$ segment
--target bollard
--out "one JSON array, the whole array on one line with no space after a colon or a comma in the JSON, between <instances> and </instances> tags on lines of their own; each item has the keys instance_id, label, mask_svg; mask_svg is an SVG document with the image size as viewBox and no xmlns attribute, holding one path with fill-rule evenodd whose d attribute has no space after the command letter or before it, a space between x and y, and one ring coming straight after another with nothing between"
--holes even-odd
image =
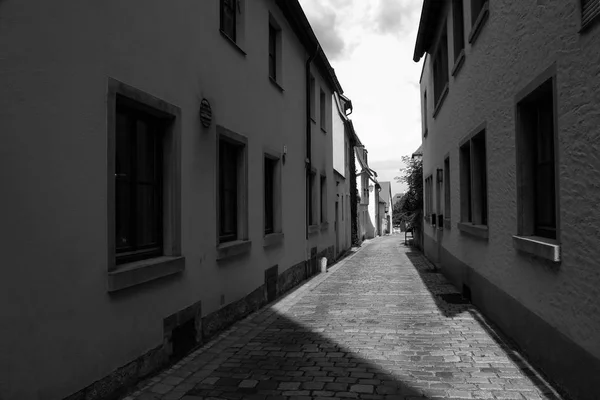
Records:
<instances>
[{"instance_id":1,"label":"bollard","mask_svg":"<svg viewBox=\"0 0 600 400\"><path fill-rule=\"evenodd\" d=\"M323 257L322 259L321 257L321 271L322 273L327 272L327 258Z\"/></svg>"}]
</instances>

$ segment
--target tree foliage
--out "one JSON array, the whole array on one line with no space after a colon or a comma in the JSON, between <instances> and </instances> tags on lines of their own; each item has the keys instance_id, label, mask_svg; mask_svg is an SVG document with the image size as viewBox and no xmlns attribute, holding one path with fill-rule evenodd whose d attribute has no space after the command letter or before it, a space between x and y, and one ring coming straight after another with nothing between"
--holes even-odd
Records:
<instances>
[{"instance_id":1,"label":"tree foliage","mask_svg":"<svg viewBox=\"0 0 600 400\"><path fill-rule=\"evenodd\" d=\"M408 190L394 206L393 212L394 218L394 224L398 223L400 224L405 223L408 227L421 228L423 213L423 183L422 160L418 158L414 158L407 156L403 156L402 160L405 166L400 169L401 176L394 178L399 182L408 184Z\"/></svg>"}]
</instances>

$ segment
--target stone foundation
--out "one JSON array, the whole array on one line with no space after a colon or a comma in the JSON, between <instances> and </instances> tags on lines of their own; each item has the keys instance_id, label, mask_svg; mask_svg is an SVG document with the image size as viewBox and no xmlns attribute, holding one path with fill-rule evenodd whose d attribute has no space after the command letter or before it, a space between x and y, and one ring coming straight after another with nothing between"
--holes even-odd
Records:
<instances>
[{"instance_id":1,"label":"stone foundation","mask_svg":"<svg viewBox=\"0 0 600 400\"><path fill-rule=\"evenodd\" d=\"M115 400L121 397L132 387L141 380L160 370L176 360L173 356L176 348L190 344L173 343L180 336L188 340L193 331L195 342L191 348L197 347L206 342L239 320L263 307L268 302L275 300L310 277L318 273L320 269L319 259L326 256L329 264L333 262L334 252L334 245L317 253L316 247L312 249L310 260L300 262L279 274L277 265L265 270L265 283L244 297L219 309L201 318L201 302L196 303L163 319L164 343L98 381L64 399L67 400ZM182 328L186 331L181 333Z\"/></svg>"}]
</instances>

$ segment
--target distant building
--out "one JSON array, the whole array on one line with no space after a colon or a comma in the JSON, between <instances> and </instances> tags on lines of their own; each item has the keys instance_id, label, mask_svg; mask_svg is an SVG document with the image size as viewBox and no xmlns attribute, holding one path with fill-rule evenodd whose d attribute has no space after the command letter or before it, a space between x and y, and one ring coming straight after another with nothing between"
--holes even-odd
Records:
<instances>
[{"instance_id":1,"label":"distant building","mask_svg":"<svg viewBox=\"0 0 600 400\"><path fill-rule=\"evenodd\" d=\"M424 225L424 250L427 257L506 334L520 346L528 357L574 399L597 399L600 392L600 281L600 213L596 212L600 199L599 127L600 123L600 0L562 1L446 1L424 0L413 60L418 61L425 55L420 83L422 107L422 146L425 212Z\"/></svg>"},{"instance_id":2,"label":"distant building","mask_svg":"<svg viewBox=\"0 0 600 400\"><path fill-rule=\"evenodd\" d=\"M393 205L395 206L398 201L403 197L405 193L403 192L399 193L398 193L393 196Z\"/></svg>"},{"instance_id":3,"label":"distant building","mask_svg":"<svg viewBox=\"0 0 600 400\"><path fill-rule=\"evenodd\" d=\"M379 231L381 235L386 234L391 234L392 225L392 219L393 207L391 191L391 183L388 181L381 181L380 184L379 200L380 206L379 214L381 223L381 227Z\"/></svg>"}]
</instances>

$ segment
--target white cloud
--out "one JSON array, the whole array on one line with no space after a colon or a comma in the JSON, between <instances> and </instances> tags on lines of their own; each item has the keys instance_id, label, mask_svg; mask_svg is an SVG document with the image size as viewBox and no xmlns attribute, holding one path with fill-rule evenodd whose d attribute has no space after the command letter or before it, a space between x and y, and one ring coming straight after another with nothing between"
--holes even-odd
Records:
<instances>
[{"instance_id":1,"label":"white cloud","mask_svg":"<svg viewBox=\"0 0 600 400\"><path fill-rule=\"evenodd\" d=\"M422 63L414 63L412 59L422 2L418 0L299 0L333 67L347 96L352 99L354 111L351 116L358 135L369 151L369 162L378 175L380 181L392 181L392 194L405 190L405 185L396 183L394 179L402 165L401 156L412 154L421 144L420 99L418 83Z\"/></svg>"}]
</instances>

